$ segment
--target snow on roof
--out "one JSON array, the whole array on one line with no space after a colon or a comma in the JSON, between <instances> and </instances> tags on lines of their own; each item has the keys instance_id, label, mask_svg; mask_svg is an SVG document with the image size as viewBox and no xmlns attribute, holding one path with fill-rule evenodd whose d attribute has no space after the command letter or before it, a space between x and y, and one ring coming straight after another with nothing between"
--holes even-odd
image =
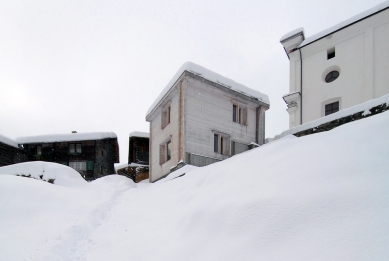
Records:
<instances>
[{"instance_id":1,"label":"snow on roof","mask_svg":"<svg viewBox=\"0 0 389 261\"><path fill-rule=\"evenodd\" d=\"M135 132L131 132L129 135L129 137L138 137L145 138L149 138L150 136L148 132L144 132L134 131Z\"/></svg>"},{"instance_id":2,"label":"snow on roof","mask_svg":"<svg viewBox=\"0 0 389 261\"><path fill-rule=\"evenodd\" d=\"M341 29L349 25L365 18L376 13L388 8L389 6L389 1L386 1L374 7L356 15L340 23L325 30L305 39L301 44L300 47L302 47L311 43L336 31Z\"/></svg>"},{"instance_id":3,"label":"snow on roof","mask_svg":"<svg viewBox=\"0 0 389 261\"><path fill-rule=\"evenodd\" d=\"M75 141L92 140L99 140L109 138L117 138L116 134L112 132L90 132L88 133L82 133L60 134L56 134L44 135L32 136L20 137L16 138L16 141L20 144L34 143L57 142Z\"/></svg>"},{"instance_id":4,"label":"snow on roof","mask_svg":"<svg viewBox=\"0 0 389 261\"><path fill-rule=\"evenodd\" d=\"M369 115L370 113L369 109L384 104L389 105L389 93L379 98L370 100L366 102L359 104L349 108L344 109L313 121L308 122L290 129L285 131L278 135L273 138L266 138L270 142L276 140L291 134L295 134L302 131L313 128L332 121L354 114L359 112L364 111L363 115Z\"/></svg>"},{"instance_id":5,"label":"snow on roof","mask_svg":"<svg viewBox=\"0 0 389 261\"><path fill-rule=\"evenodd\" d=\"M9 138L5 136L0 134L0 142L1 142L10 146L17 148L19 148L18 143L10 138Z\"/></svg>"},{"instance_id":6,"label":"snow on roof","mask_svg":"<svg viewBox=\"0 0 389 261\"><path fill-rule=\"evenodd\" d=\"M270 105L269 99L267 95L255 90L249 88L232 80L214 72L194 63L190 62L185 62L180 68L174 76L169 82L157 98L150 107L147 112L146 117L149 115L171 89L184 71L187 71L195 74L205 79L221 85L225 87L235 91L257 99L265 103Z\"/></svg>"},{"instance_id":7,"label":"snow on roof","mask_svg":"<svg viewBox=\"0 0 389 261\"><path fill-rule=\"evenodd\" d=\"M282 42L302 32L303 33L304 33L304 29L305 28L301 27L299 28L298 28L286 34L281 37L280 42Z\"/></svg>"}]
</instances>

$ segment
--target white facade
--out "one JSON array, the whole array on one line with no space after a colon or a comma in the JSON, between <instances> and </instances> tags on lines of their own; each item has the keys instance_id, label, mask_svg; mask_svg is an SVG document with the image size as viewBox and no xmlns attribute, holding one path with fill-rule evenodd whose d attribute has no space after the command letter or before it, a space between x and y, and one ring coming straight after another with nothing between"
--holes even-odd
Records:
<instances>
[{"instance_id":1,"label":"white facade","mask_svg":"<svg viewBox=\"0 0 389 261\"><path fill-rule=\"evenodd\" d=\"M183 71L161 100L154 104L145 119L150 122L150 181L152 182L159 179L169 173L171 168L176 166L181 161L191 164L197 160L209 163L225 159L246 149L252 141L263 145L265 133L265 112L269 107L268 102L264 102L257 98L226 86L203 78L203 73L196 73L189 69ZM234 108L241 117L235 117L234 123L233 112ZM169 145L171 153L169 158L167 154ZM261 95L262 99L268 101L267 96Z\"/></svg>"},{"instance_id":2,"label":"white facade","mask_svg":"<svg viewBox=\"0 0 389 261\"><path fill-rule=\"evenodd\" d=\"M290 128L315 120L326 115L326 109L337 103L340 110L377 98L389 93L389 1L382 4L309 38L305 39L303 29L295 30L280 39L290 60L290 92L283 97L288 106ZM326 82L325 77L332 71L339 72L339 77L331 82Z\"/></svg>"}]
</instances>

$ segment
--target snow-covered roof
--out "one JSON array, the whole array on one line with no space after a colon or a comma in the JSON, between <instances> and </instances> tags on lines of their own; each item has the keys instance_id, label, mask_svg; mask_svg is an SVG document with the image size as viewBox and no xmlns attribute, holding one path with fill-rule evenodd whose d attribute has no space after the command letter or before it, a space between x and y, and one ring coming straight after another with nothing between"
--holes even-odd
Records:
<instances>
[{"instance_id":1,"label":"snow-covered roof","mask_svg":"<svg viewBox=\"0 0 389 261\"><path fill-rule=\"evenodd\" d=\"M286 34L281 37L280 42L282 42L292 37L301 33L304 33L304 29L305 28L301 27L299 28L298 28Z\"/></svg>"},{"instance_id":2,"label":"snow-covered roof","mask_svg":"<svg viewBox=\"0 0 389 261\"><path fill-rule=\"evenodd\" d=\"M249 88L228 78L214 72L194 63L190 62L185 62L180 68L174 76L165 87L157 98L150 107L147 112L146 117L148 116L161 101L174 85L179 78L183 72L187 71L195 74L205 79L221 85L225 87L235 91L257 99L265 103L270 105L269 99L267 95L255 90Z\"/></svg>"},{"instance_id":3,"label":"snow-covered roof","mask_svg":"<svg viewBox=\"0 0 389 261\"><path fill-rule=\"evenodd\" d=\"M134 131L135 132L131 132L129 135L129 137L138 137L145 138L149 138L150 136L148 132L144 132Z\"/></svg>"},{"instance_id":4,"label":"snow-covered roof","mask_svg":"<svg viewBox=\"0 0 389 261\"><path fill-rule=\"evenodd\" d=\"M5 136L0 134L0 142L1 142L10 146L17 148L19 148L18 143L10 138L9 138Z\"/></svg>"},{"instance_id":5,"label":"snow-covered roof","mask_svg":"<svg viewBox=\"0 0 389 261\"><path fill-rule=\"evenodd\" d=\"M356 15L340 23L325 30L305 39L301 44L300 47L302 47L311 43L319 39L324 37L352 24L368 17L369 16L388 8L389 6L389 1L386 1L374 7Z\"/></svg>"},{"instance_id":6,"label":"snow-covered roof","mask_svg":"<svg viewBox=\"0 0 389 261\"><path fill-rule=\"evenodd\" d=\"M32 136L20 137L16 138L16 140L19 144L36 143L59 142L73 141L94 140L99 140L109 138L117 138L116 134L112 132L90 132L88 133L82 133L60 134L56 134L44 135Z\"/></svg>"}]
</instances>

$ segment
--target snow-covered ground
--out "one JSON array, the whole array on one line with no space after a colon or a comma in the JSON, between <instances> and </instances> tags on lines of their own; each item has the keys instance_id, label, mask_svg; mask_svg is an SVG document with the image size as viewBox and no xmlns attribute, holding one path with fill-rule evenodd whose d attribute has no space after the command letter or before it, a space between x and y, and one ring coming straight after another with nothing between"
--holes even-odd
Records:
<instances>
[{"instance_id":1,"label":"snow-covered ground","mask_svg":"<svg viewBox=\"0 0 389 261\"><path fill-rule=\"evenodd\" d=\"M338 127L330 131L298 138L288 136L260 147L206 167L188 169L185 175L166 182L135 184L127 178L115 175L99 179L80 187L64 186L11 175L0 175L0 260L181 260L389 260L389 111L374 116Z\"/></svg>"}]
</instances>

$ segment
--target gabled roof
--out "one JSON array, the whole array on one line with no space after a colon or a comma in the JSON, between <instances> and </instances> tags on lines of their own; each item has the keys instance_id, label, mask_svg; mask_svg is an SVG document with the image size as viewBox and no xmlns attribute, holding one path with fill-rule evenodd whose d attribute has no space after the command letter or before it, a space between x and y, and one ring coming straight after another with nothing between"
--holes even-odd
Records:
<instances>
[{"instance_id":1,"label":"gabled roof","mask_svg":"<svg viewBox=\"0 0 389 261\"><path fill-rule=\"evenodd\" d=\"M0 142L1 142L10 146L17 148L19 148L19 146L17 142L12 139L0 134Z\"/></svg>"},{"instance_id":2,"label":"gabled roof","mask_svg":"<svg viewBox=\"0 0 389 261\"><path fill-rule=\"evenodd\" d=\"M134 131L135 132L131 132L129 135L129 137L138 137L145 138L149 138L150 136L148 132L144 132Z\"/></svg>"},{"instance_id":3,"label":"gabled roof","mask_svg":"<svg viewBox=\"0 0 389 261\"><path fill-rule=\"evenodd\" d=\"M56 134L44 135L32 136L20 137L16 138L16 141L20 144L38 143L59 142L79 141L90 140L99 140L109 138L117 138L116 134L112 132L90 132L88 133L82 133L60 134Z\"/></svg>"},{"instance_id":4,"label":"gabled roof","mask_svg":"<svg viewBox=\"0 0 389 261\"><path fill-rule=\"evenodd\" d=\"M307 38L300 44L300 48L325 37L335 32L343 29L353 24L365 19L369 17L385 10L389 8L389 1L386 1L374 7L356 15L338 24L331 27L312 36Z\"/></svg>"},{"instance_id":5,"label":"gabled roof","mask_svg":"<svg viewBox=\"0 0 389 261\"><path fill-rule=\"evenodd\" d=\"M190 62L184 63L162 91L160 94L147 111L146 118L157 106L161 102L183 73L186 71L193 73L200 77L218 84L232 90L243 94L247 96L255 98L269 105L271 104L267 95L255 90L249 88L228 78L214 72L194 63Z\"/></svg>"}]
</instances>

